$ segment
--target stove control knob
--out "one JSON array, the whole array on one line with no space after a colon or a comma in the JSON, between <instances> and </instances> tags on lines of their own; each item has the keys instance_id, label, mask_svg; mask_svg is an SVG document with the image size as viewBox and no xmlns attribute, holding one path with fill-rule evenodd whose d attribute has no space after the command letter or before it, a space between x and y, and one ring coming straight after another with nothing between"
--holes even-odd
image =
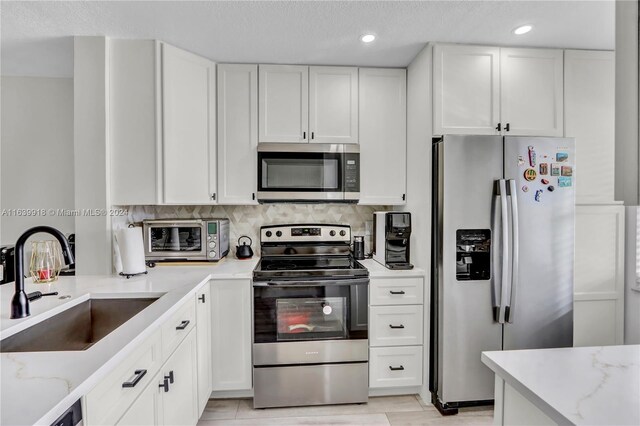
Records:
<instances>
[{"instance_id":1,"label":"stove control knob","mask_svg":"<svg viewBox=\"0 0 640 426\"><path fill-rule=\"evenodd\" d=\"M277 231L276 234L277 237L281 237L282 236L282 232L281 231Z\"/></svg>"},{"instance_id":2,"label":"stove control knob","mask_svg":"<svg viewBox=\"0 0 640 426\"><path fill-rule=\"evenodd\" d=\"M216 244L216 243L212 241L210 242L209 243L209 248L213 248L211 249L215 248Z\"/></svg>"},{"instance_id":3,"label":"stove control knob","mask_svg":"<svg viewBox=\"0 0 640 426\"><path fill-rule=\"evenodd\" d=\"M267 236L265 237L270 237L272 236L272 232L270 231L266 231L265 235Z\"/></svg>"},{"instance_id":4,"label":"stove control knob","mask_svg":"<svg viewBox=\"0 0 640 426\"><path fill-rule=\"evenodd\" d=\"M210 251L209 253L209 257L213 257L211 258L215 257L216 253L215 251Z\"/></svg>"},{"instance_id":5,"label":"stove control knob","mask_svg":"<svg viewBox=\"0 0 640 426\"><path fill-rule=\"evenodd\" d=\"M343 230L340 231L340 236L344 237L346 234L347 233Z\"/></svg>"},{"instance_id":6,"label":"stove control knob","mask_svg":"<svg viewBox=\"0 0 640 426\"><path fill-rule=\"evenodd\" d=\"M336 235L336 234L335 230L331 230L330 232L330 236L332 236L332 237Z\"/></svg>"}]
</instances>

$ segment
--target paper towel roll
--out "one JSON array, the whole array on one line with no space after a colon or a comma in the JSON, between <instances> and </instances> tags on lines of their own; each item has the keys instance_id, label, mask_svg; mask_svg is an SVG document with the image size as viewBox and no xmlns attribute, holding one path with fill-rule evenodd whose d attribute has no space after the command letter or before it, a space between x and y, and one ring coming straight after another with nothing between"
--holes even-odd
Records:
<instances>
[{"instance_id":1,"label":"paper towel roll","mask_svg":"<svg viewBox=\"0 0 640 426\"><path fill-rule=\"evenodd\" d=\"M120 257L120 262L121 268L120 272L124 274L137 274L146 272L144 248L142 228L138 227L131 227L115 230L115 237Z\"/></svg>"}]
</instances>

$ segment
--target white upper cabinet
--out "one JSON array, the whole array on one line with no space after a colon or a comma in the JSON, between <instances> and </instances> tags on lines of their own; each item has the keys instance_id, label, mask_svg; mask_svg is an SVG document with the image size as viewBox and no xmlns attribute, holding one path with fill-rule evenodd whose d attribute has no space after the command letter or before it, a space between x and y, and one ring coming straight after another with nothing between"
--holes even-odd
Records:
<instances>
[{"instance_id":1,"label":"white upper cabinet","mask_svg":"<svg viewBox=\"0 0 640 426\"><path fill-rule=\"evenodd\" d=\"M576 186L576 204L603 204L614 203L614 167L615 147L614 143L615 129L615 53L610 51L565 50L564 66L565 136L576 138L576 160L579 175Z\"/></svg>"},{"instance_id":2,"label":"white upper cabinet","mask_svg":"<svg viewBox=\"0 0 640 426\"><path fill-rule=\"evenodd\" d=\"M308 117L309 71L307 66L273 65L259 65L259 142L283 142L287 143L308 142Z\"/></svg>"},{"instance_id":3,"label":"white upper cabinet","mask_svg":"<svg viewBox=\"0 0 640 426\"><path fill-rule=\"evenodd\" d=\"M218 66L217 74L218 82L217 86L218 118L218 201L222 204L256 204L257 166L258 122L258 66L249 64L223 64Z\"/></svg>"},{"instance_id":4,"label":"white upper cabinet","mask_svg":"<svg viewBox=\"0 0 640 426\"><path fill-rule=\"evenodd\" d=\"M358 143L358 67L321 67L311 66L309 70L309 122L310 142L321 143Z\"/></svg>"},{"instance_id":5,"label":"white upper cabinet","mask_svg":"<svg viewBox=\"0 0 640 426\"><path fill-rule=\"evenodd\" d=\"M406 184L406 69L361 68L359 78L360 157L361 171L360 204L387 205L405 204Z\"/></svg>"},{"instance_id":6,"label":"white upper cabinet","mask_svg":"<svg viewBox=\"0 0 640 426\"><path fill-rule=\"evenodd\" d=\"M453 45L435 45L434 50L433 94L434 116L434 134L438 135L449 134L479 134L488 135L501 134L497 129L500 118L499 114L500 96L500 74L499 70L500 58L500 49L496 47Z\"/></svg>"},{"instance_id":7,"label":"white upper cabinet","mask_svg":"<svg viewBox=\"0 0 640 426\"><path fill-rule=\"evenodd\" d=\"M434 46L433 105L434 135L461 134L563 136L563 51L551 49L506 48L441 44Z\"/></svg>"},{"instance_id":8,"label":"white upper cabinet","mask_svg":"<svg viewBox=\"0 0 640 426\"><path fill-rule=\"evenodd\" d=\"M215 96L215 63L163 43L162 48L162 70L163 150L162 160L163 170L163 202L169 204L205 204L215 202L216 195Z\"/></svg>"},{"instance_id":9,"label":"white upper cabinet","mask_svg":"<svg viewBox=\"0 0 640 426\"><path fill-rule=\"evenodd\" d=\"M563 136L563 51L552 49L501 48L500 66L501 72L501 122L507 135L555 136Z\"/></svg>"}]
</instances>

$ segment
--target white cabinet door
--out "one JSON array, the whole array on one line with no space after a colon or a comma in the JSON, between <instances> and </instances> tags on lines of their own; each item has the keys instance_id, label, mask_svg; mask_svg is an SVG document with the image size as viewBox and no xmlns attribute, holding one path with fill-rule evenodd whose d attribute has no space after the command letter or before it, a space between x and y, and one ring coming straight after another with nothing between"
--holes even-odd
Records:
<instances>
[{"instance_id":1,"label":"white cabinet door","mask_svg":"<svg viewBox=\"0 0 640 426\"><path fill-rule=\"evenodd\" d=\"M259 142L308 142L308 66L277 65L259 65Z\"/></svg>"},{"instance_id":2,"label":"white cabinet door","mask_svg":"<svg viewBox=\"0 0 640 426\"><path fill-rule=\"evenodd\" d=\"M164 204L187 204L210 203L215 201L216 175L215 170L216 160L215 137L215 63L168 45L162 44L162 82L163 152Z\"/></svg>"},{"instance_id":3,"label":"white cabinet door","mask_svg":"<svg viewBox=\"0 0 640 426\"><path fill-rule=\"evenodd\" d=\"M323 143L358 143L358 67L318 67L314 66L309 68L309 120L310 142Z\"/></svg>"},{"instance_id":4,"label":"white cabinet door","mask_svg":"<svg viewBox=\"0 0 640 426\"><path fill-rule=\"evenodd\" d=\"M434 50L433 97L434 135L455 134L483 134L488 135L501 134L496 128L499 122L500 70L499 72L500 51L498 47L452 45L435 45Z\"/></svg>"},{"instance_id":5,"label":"white cabinet door","mask_svg":"<svg viewBox=\"0 0 640 426\"><path fill-rule=\"evenodd\" d=\"M197 376L196 333L191 331L162 368L159 385L167 377L169 382L167 392L160 388L162 403L163 424L168 426L177 425L195 425L198 419ZM169 379L173 376L173 382Z\"/></svg>"},{"instance_id":6,"label":"white cabinet door","mask_svg":"<svg viewBox=\"0 0 640 426\"><path fill-rule=\"evenodd\" d=\"M623 344L624 316L624 212L624 206L576 206L575 245L574 310L574 346L596 346L614 344Z\"/></svg>"},{"instance_id":7,"label":"white cabinet door","mask_svg":"<svg viewBox=\"0 0 640 426\"><path fill-rule=\"evenodd\" d=\"M405 204L406 184L406 69L385 69L361 68L359 78L360 168L361 183L359 204L386 205Z\"/></svg>"},{"instance_id":8,"label":"white cabinet door","mask_svg":"<svg viewBox=\"0 0 640 426\"><path fill-rule=\"evenodd\" d=\"M160 203L161 172L158 168L158 160L161 138L159 123L157 92L160 78L158 55L160 44L152 40L110 40L109 111L109 134L111 153L111 176L110 185L112 205L146 205Z\"/></svg>"},{"instance_id":9,"label":"white cabinet door","mask_svg":"<svg viewBox=\"0 0 640 426\"><path fill-rule=\"evenodd\" d=\"M197 356L198 414L201 415L204 410L211 393L211 319L211 296L210 285L208 282L196 295L196 324Z\"/></svg>"},{"instance_id":10,"label":"white cabinet door","mask_svg":"<svg viewBox=\"0 0 640 426\"><path fill-rule=\"evenodd\" d=\"M576 160L579 176L576 181L576 204L614 204L614 163L615 151L614 147L615 127L615 53L610 51L566 50L564 60L564 92L565 136L575 138Z\"/></svg>"},{"instance_id":11,"label":"white cabinet door","mask_svg":"<svg viewBox=\"0 0 640 426\"><path fill-rule=\"evenodd\" d=\"M212 320L212 374L214 391L227 390L250 390L252 386L252 343L251 280L246 280L211 280Z\"/></svg>"},{"instance_id":12,"label":"white cabinet door","mask_svg":"<svg viewBox=\"0 0 640 426\"><path fill-rule=\"evenodd\" d=\"M501 98L501 120L505 135L558 136L563 136L563 51L555 49L541 49L501 48L500 52Z\"/></svg>"},{"instance_id":13,"label":"white cabinet door","mask_svg":"<svg viewBox=\"0 0 640 426\"><path fill-rule=\"evenodd\" d=\"M258 65L232 64L218 65L217 75L218 131L217 145L218 149L218 201L222 204L256 204L257 166L258 122Z\"/></svg>"},{"instance_id":14,"label":"white cabinet door","mask_svg":"<svg viewBox=\"0 0 640 426\"><path fill-rule=\"evenodd\" d=\"M133 404L129 408L120 420L115 424L118 426L143 426L162 425L160 404L161 392L157 384L161 382L161 373L158 373L150 382Z\"/></svg>"}]
</instances>

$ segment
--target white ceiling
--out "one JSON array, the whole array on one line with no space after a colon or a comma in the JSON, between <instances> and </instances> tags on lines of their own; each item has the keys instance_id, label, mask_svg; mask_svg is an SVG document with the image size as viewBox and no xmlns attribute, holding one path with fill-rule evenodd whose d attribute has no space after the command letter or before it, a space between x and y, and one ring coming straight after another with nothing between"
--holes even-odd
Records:
<instances>
[{"instance_id":1,"label":"white ceiling","mask_svg":"<svg viewBox=\"0 0 640 426\"><path fill-rule=\"evenodd\" d=\"M427 41L458 42L464 43L602 49L614 49L615 1L507 1L310 1L304 2L238 1L86 2L1 2L1 73L7 75L72 76L73 66L73 35L102 35L114 38L145 38L162 40L219 62L327 64L373 66L407 66ZM535 25L533 31L523 36L514 36L511 30L524 23ZM374 32L379 38L369 46L359 42L359 35Z\"/></svg>"}]
</instances>

